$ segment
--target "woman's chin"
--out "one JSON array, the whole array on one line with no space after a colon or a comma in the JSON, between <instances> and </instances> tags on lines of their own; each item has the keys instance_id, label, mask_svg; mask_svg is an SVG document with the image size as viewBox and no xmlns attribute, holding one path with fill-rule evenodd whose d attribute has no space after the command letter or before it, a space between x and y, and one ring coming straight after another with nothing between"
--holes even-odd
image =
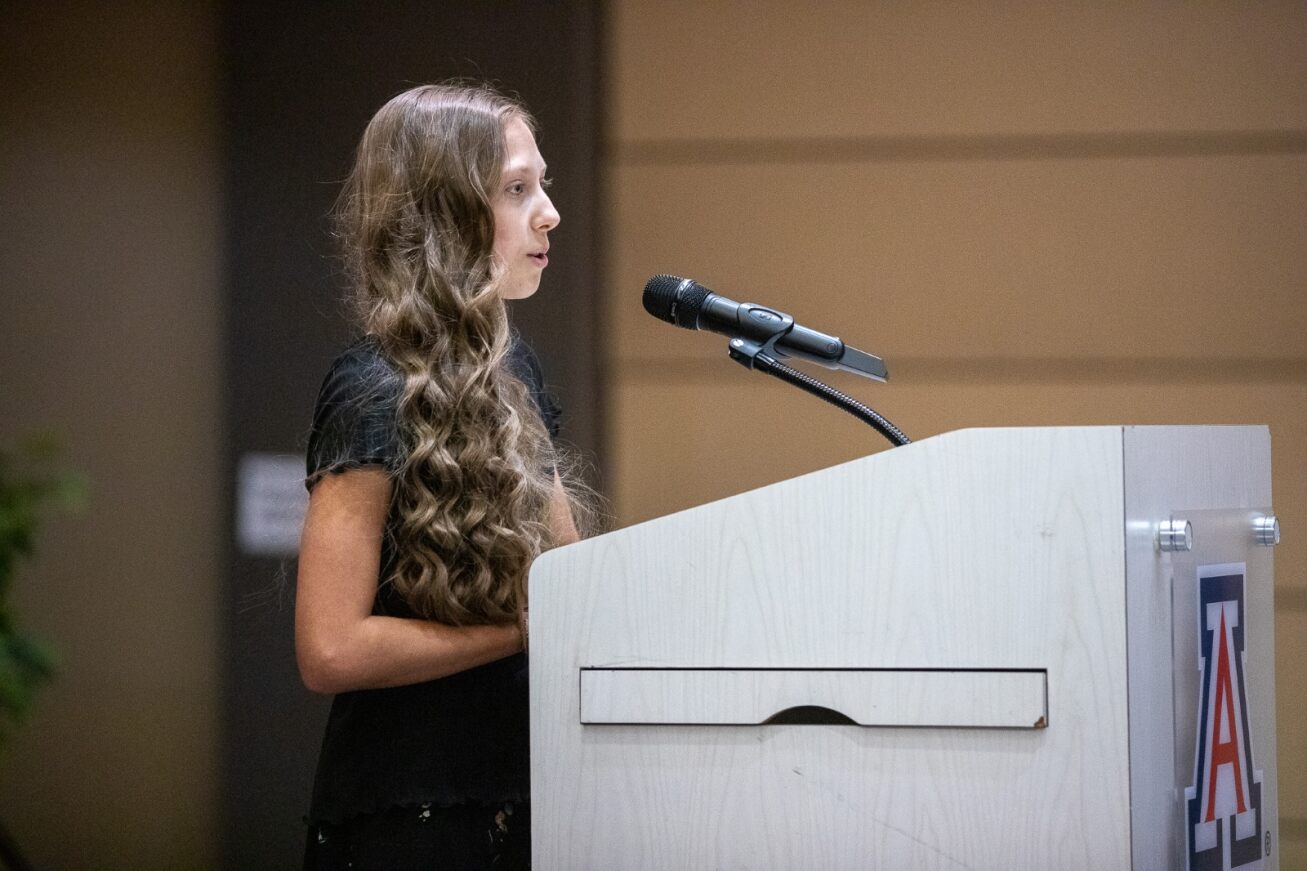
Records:
<instances>
[{"instance_id":1,"label":"woman's chin","mask_svg":"<svg viewBox=\"0 0 1307 871\"><path fill-rule=\"evenodd\" d=\"M530 297L536 293L539 286L538 278L533 281L523 281L511 286L504 287L501 291L501 297L506 300L522 300Z\"/></svg>"}]
</instances>

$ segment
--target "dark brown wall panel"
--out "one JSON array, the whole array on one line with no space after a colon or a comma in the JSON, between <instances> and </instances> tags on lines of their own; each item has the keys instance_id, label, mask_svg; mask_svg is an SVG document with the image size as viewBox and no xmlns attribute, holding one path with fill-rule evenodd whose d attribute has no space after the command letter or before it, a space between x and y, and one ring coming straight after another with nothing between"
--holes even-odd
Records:
<instances>
[{"instance_id":1,"label":"dark brown wall panel","mask_svg":"<svg viewBox=\"0 0 1307 871\"><path fill-rule=\"evenodd\" d=\"M596 2L534 3L318 2L232 3L226 9L227 265L230 298L227 340L229 471L245 451L301 453L317 387L329 361L351 335L339 302L344 291L328 230L327 216L367 119L387 98L410 85L459 76L486 79L521 95L541 122L540 144L557 185L551 192L564 220L551 237L551 265L537 297L514 308L517 326L538 351L566 410L565 436L593 457L599 449L600 417L595 309L598 245L595 235L599 36ZM246 869L294 867L302 846L302 825L327 704L301 687L293 659L291 627L294 565L232 553L227 604L222 864Z\"/></svg>"}]
</instances>

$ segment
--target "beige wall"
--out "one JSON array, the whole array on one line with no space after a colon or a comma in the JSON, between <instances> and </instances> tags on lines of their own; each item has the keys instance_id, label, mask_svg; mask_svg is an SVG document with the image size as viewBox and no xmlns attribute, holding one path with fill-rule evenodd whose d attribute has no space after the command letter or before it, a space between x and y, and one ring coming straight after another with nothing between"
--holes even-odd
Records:
<instances>
[{"instance_id":1,"label":"beige wall","mask_svg":"<svg viewBox=\"0 0 1307 871\"><path fill-rule=\"evenodd\" d=\"M726 361L724 338L658 326L639 307L640 288L657 271L688 275L734 299L765 302L887 358L893 381L884 386L832 375L833 382L869 402L916 438L966 426L1120 423L1267 423L1273 436L1275 505L1286 533L1277 555L1278 734L1283 867L1307 866L1307 734L1299 716L1307 695L1307 293L1307 8L1300 3L994 4L835 2L627 2L615 3L610 16L610 171L611 466L619 521L634 522L884 448L873 431L810 398Z\"/></svg>"},{"instance_id":2,"label":"beige wall","mask_svg":"<svg viewBox=\"0 0 1307 871\"><path fill-rule=\"evenodd\" d=\"M219 672L216 647L223 517L219 482L221 181L218 148L218 17L212 3L4 3L0 28L0 361L0 440L37 429L54 429L67 444L67 463L91 479L90 503L84 515L52 521L39 542L39 560L20 573L15 597L25 627L54 641L64 657L64 669L0 764L0 816L38 868L206 868L214 863Z\"/></svg>"}]
</instances>

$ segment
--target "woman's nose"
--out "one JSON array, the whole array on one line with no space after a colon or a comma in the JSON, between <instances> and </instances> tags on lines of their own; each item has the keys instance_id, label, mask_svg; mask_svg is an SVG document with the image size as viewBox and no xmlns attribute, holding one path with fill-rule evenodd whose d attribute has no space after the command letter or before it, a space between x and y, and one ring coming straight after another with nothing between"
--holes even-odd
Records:
<instances>
[{"instance_id":1,"label":"woman's nose","mask_svg":"<svg viewBox=\"0 0 1307 871\"><path fill-rule=\"evenodd\" d=\"M561 217L553 204L551 199L545 194L543 203L537 219L537 226L541 229L548 231L554 229L561 222Z\"/></svg>"}]
</instances>

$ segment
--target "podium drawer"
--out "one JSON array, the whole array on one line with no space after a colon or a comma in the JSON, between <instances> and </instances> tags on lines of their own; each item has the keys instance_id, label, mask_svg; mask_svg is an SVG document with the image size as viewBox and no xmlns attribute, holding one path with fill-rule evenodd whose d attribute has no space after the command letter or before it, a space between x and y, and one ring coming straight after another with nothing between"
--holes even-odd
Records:
<instances>
[{"instance_id":1,"label":"podium drawer","mask_svg":"<svg viewBox=\"0 0 1307 871\"><path fill-rule=\"evenodd\" d=\"M580 672L580 723L588 725L688 725L841 724L869 727L1000 728L1045 728L1048 723L1046 670L837 669L582 668Z\"/></svg>"}]
</instances>

